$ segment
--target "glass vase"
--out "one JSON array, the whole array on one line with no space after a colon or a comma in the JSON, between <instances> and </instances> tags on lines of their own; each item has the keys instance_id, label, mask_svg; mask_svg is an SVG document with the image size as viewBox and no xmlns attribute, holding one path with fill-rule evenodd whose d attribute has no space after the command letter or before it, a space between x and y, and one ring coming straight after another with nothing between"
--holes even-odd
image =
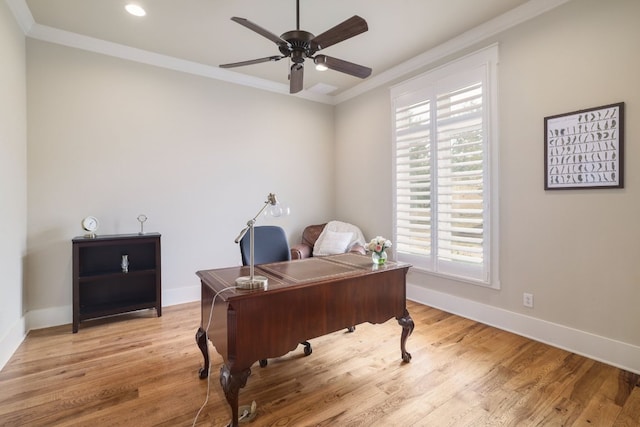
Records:
<instances>
[{"instance_id":1,"label":"glass vase","mask_svg":"<svg viewBox=\"0 0 640 427\"><path fill-rule=\"evenodd\" d=\"M378 265L382 265L386 262L387 258L387 253L384 251L379 252L373 251L372 254L372 260L373 264Z\"/></svg>"}]
</instances>

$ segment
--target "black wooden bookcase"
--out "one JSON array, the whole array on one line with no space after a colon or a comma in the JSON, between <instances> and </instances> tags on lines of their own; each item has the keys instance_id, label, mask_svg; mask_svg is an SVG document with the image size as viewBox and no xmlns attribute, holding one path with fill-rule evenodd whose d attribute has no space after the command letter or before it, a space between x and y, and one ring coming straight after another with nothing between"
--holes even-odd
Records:
<instances>
[{"instance_id":1,"label":"black wooden bookcase","mask_svg":"<svg viewBox=\"0 0 640 427\"><path fill-rule=\"evenodd\" d=\"M161 235L157 233L147 233L142 235L136 234L108 235L92 237L77 237L72 240L73 252L73 319L72 330L77 333L81 321L139 310L156 308L157 316L161 316ZM128 269L122 269L122 255L128 255Z\"/></svg>"}]
</instances>

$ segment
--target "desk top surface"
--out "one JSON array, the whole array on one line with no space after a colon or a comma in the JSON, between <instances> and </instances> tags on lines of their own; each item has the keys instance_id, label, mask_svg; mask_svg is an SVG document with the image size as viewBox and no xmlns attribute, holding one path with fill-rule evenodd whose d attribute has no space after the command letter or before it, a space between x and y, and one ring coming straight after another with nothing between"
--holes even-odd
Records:
<instances>
[{"instance_id":1,"label":"desk top surface","mask_svg":"<svg viewBox=\"0 0 640 427\"><path fill-rule=\"evenodd\" d=\"M267 277L269 282L267 288L250 290L238 289L232 289L228 291L228 295L244 295L257 292L262 293L299 285L345 279L351 277L409 268L410 264L389 261L380 266L373 264L370 257L351 253L321 257L315 257L298 260L258 265L254 267L254 274ZM234 287L236 278L249 275L249 266L244 266L233 267L209 270L203 270L196 273L204 283L216 290L229 287Z\"/></svg>"}]
</instances>

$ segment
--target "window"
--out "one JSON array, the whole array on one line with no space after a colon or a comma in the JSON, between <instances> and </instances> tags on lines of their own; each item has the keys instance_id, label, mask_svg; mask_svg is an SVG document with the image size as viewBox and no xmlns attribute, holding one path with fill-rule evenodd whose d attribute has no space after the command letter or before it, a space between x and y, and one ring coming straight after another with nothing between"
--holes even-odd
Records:
<instances>
[{"instance_id":1,"label":"window","mask_svg":"<svg viewBox=\"0 0 640 427\"><path fill-rule=\"evenodd\" d=\"M392 88L391 93L393 119L394 161L394 240L397 259L411 263L417 269L497 288L497 226L497 196L497 145L491 113L495 111L495 72L498 48L494 46Z\"/></svg>"}]
</instances>

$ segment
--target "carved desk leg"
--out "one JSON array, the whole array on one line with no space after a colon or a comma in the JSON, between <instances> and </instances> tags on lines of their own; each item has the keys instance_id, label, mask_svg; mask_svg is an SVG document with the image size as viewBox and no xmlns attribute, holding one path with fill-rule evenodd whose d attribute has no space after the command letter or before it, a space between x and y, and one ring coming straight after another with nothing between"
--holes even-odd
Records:
<instances>
[{"instance_id":1,"label":"carved desk leg","mask_svg":"<svg viewBox=\"0 0 640 427\"><path fill-rule=\"evenodd\" d=\"M232 374L225 362L220 370L220 383L224 391L226 399L230 406L232 411L232 419L229 427L237 427L239 422L238 406L239 396L239 390L244 387L251 372L249 368L241 371L237 374Z\"/></svg>"},{"instance_id":2,"label":"carved desk leg","mask_svg":"<svg viewBox=\"0 0 640 427\"><path fill-rule=\"evenodd\" d=\"M414 323L408 312L405 307L404 313L402 318L397 318L399 325L401 325L403 329L401 336L401 347L402 361L408 363L411 359L411 354L406 351L406 343L407 339L413 331L414 327Z\"/></svg>"},{"instance_id":3,"label":"carved desk leg","mask_svg":"<svg viewBox=\"0 0 640 427\"><path fill-rule=\"evenodd\" d=\"M204 379L208 377L209 371L209 360L208 347L207 340L208 340L206 331L200 326L195 336L197 344L201 351L203 355L204 361L204 365L199 371L199 378Z\"/></svg>"}]
</instances>

